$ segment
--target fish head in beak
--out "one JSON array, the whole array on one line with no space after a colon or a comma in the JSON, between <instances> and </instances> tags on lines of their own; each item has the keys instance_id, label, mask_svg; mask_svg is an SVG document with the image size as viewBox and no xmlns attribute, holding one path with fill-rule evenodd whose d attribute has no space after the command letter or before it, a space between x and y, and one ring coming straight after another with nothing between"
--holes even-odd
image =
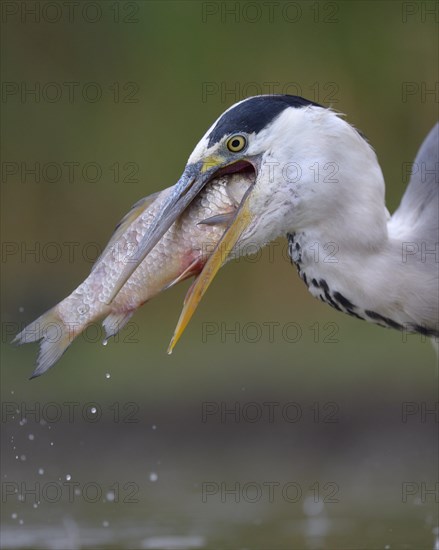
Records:
<instances>
[{"instance_id":1,"label":"fish head in beak","mask_svg":"<svg viewBox=\"0 0 439 550\"><path fill-rule=\"evenodd\" d=\"M254 217L249 206L249 201L260 167L261 155L248 154L248 137L243 134L226 137L211 147L203 146L204 137L192 154L182 175L174 187L158 215L132 255L125 260L126 264L113 290L110 301L114 299L124 284L172 225L202 191L209 182L219 177L234 174L253 172L253 182L248 188L227 225L223 234L187 295L182 313L169 349L169 353L179 338L205 292L222 265L226 262L240 237L250 225Z\"/></svg>"},{"instance_id":2,"label":"fish head in beak","mask_svg":"<svg viewBox=\"0 0 439 550\"><path fill-rule=\"evenodd\" d=\"M189 161L181 177L173 187L160 212L136 248L130 255L125 257L125 266L112 290L109 301L111 303L126 282L171 226L202 191L209 182L221 176L252 170L256 173L258 165L257 159L239 159L210 154L203 158L193 162Z\"/></svg>"}]
</instances>

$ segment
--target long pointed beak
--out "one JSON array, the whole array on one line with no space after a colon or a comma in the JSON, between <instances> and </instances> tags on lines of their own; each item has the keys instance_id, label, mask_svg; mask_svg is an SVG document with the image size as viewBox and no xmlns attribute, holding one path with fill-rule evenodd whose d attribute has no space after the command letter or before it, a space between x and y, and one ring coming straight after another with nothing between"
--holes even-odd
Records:
<instances>
[{"instance_id":1,"label":"long pointed beak","mask_svg":"<svg viewBox=\"0 0 439 550\"><path fill-rule=\"evenodd\" d=\"M116 282L109 299L109 303L112 302L123 286L139 265L190 203L209 181L214 173L227 164L221 163L221 159L207 159L204 163L202 162L187 165L186 169L175 186L173 191L165 203L161 212L141 241L134 254L128 258L119 278Z\"/></svg>"},{"instance_id":2,"label":"long pointed beak","mask_svg":"<svg viewBox=\"0 0 439 550\"><path fill-rule=\"evenodd\" d=\"M196 309L207 289L213 280L216 274L225 262L242 234L252 221L253 217L250 211L247 199L253 187L250 187L245 194L237 211L230 225L226 230L205 265L202 271L189 290L173 336L168 348L168 354L172 353L173 349L180 338Z\"/></svg>"}]
</instances>

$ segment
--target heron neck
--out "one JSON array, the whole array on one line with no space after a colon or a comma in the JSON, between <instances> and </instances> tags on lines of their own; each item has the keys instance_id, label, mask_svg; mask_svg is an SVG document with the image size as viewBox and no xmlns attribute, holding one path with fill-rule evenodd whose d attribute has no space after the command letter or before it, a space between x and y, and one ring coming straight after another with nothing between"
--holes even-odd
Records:
<instances>
[{"instance_id":1,"label":"heron neck","mask_svg":"<svg viewBox=\"0 0 439 550\"><path fill-rule=\"evenodd\" d=\"M358 246L358 240L350 238L349 233L338 238L329 231L324 234L314 229L288 234L290 257L312 295L340 311L368 321L401 330L414 330L430 335L439 335L439 328L436 305L431 303L431 296L435 295L434 281L424 265L407 254L407 243L395 238L389 238L387 231L382 235L382 241Z\"/></svg>"}]
</instances>

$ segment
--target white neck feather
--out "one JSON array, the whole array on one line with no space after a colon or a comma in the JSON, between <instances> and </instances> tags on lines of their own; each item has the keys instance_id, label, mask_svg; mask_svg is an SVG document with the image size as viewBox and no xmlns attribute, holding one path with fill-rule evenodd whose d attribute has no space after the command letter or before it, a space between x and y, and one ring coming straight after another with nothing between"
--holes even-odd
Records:
<instances>
[{"instance_id":1,"label":"white neck feather","mask_svg":"<svg viewBox=\"0 0 439 550\"><path fill-rule=\"evenodd\" d=\"M338 303L341 309L371 321L397 328L398 324L405 328L427 326L429 331L438 331L437 306L432 300L437 294L437 280L420 262L404 256L404 242L390 235L388 229L389 215L384 201L385 188L384 179L374 151L363 137L339 116L328 110L311 107L306 109L289 109L277 119L267 134L288 136L279 150L279 141L265 154L262 170L282 159L292 160L301 168L302 176L297 182L286 181L281 169L272 181L271 189L255 190L256 211L268 213L248 237L258 240L258 233L266 242L281 234L295 234L291 252L297 256L299 271L306 280L312 295L325 298L326 285L332 298L336 292L352 304L354 308L347 308ZM266 142L268 138L261 133L260 139ZM266 174L260 181L270 181Z\"/></svg>"}]
</instances>

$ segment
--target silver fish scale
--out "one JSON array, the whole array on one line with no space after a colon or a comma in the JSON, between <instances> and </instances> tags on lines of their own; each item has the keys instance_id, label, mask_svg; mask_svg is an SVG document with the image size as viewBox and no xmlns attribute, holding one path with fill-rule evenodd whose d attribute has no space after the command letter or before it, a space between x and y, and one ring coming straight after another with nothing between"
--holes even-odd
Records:
<instances>
[{"instance_id":1,"label":"silver fish scale","mask_svg":"<svg viewBox=\"0 0 439 550\"><path fill-rule=\"evenodd\" d=\"M195 260L205 261L224 232L224 225L196 225L201 221L212 216L232 212L252 181L241 175L227 175L212 181L206 187L194 200L184 213L170 228L125 284L110 306L108 302L115 283L127 261L135 252L137 247L158 213L167 197L173 188L169 188L160 193L153 203L136 219L132 222L114 245L102 255L89 276L72 294L59 304L59 315L64 322L73 324L79 328L111 313L131 311L137 308L169 285Z\"/></svg>"}]
</instances>

